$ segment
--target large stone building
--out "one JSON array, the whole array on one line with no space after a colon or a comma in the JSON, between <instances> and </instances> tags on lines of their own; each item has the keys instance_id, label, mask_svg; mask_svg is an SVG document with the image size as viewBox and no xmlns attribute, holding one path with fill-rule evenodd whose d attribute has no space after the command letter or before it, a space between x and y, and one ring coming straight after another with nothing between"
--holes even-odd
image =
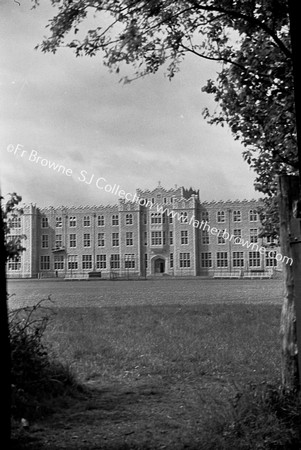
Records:
<instances>
[{"instance_id":1,"label":"large stone building","mask_svg":"<svg viewBox=\"0 0 301 450\"><path fill-rule=\"evenodd\" d=\"M257 200L205 202L200 202L199 192L181 187L167 190L160 186L153 190L137 190L133 200L119 199L119 204L112 206L40 208L33 205L24 206L22 215L11 219L11 238L21 235L26 235L23 245L26 249L20 257L9 261L7 265L7 277L33 278L44 277L85 278L99 275L103 278L122 277L141 277L166 275L173 276L209 276L222 277L271 276L274 271L281 268L282 257L267 239L258 238L261 225L256 211L258 204Z\"/></svg>"}]
</instances>

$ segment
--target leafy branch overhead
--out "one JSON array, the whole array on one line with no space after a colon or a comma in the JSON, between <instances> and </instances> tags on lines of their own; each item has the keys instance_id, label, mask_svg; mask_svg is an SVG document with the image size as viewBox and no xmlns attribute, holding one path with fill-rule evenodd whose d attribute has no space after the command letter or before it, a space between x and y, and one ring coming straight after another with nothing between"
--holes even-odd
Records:
<instances>
[{"instance_id":1,"label":"leafy branch overhead","mask_svg":"<svg viewBox=\"0 0 301 450\"><path fill-rule=\"evenodd\" d=\"M154 73L162 66L170 79L175 75L186 54L191 53L198 57L220 61L220 70L215 80L209 80L203 90L213 95L219 106L218 110L212 113L205 109L204 116L211 124L228 125L236 139L240 140L245 146L244 158L257 174L255 187L264 194L273 195L276 189L276 174L295 173L297 168L295 117L293 83L288 11L286 0L180 0L176 2L169 0L146 0L142 1L128 0L50 0L56 12L48 26L49 34L37 47L45 52L56 52L59 47L70 47L78 57L83 55L94 56L102 50L104 64L112 71L118 73L127 72L126 65L133 67L132 77L125 75L120 78L125 82ZM32 0L35 8L40 0Z\"/></svg>"}]
</instances>

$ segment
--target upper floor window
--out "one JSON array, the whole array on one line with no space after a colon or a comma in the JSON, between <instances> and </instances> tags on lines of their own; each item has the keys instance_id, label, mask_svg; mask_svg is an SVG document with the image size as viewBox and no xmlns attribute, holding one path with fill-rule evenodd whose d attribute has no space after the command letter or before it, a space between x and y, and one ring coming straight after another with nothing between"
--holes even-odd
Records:
<instances>
[{"instance_id":1,"label":"upper floor window","mask_svg":"<svg viewBox=\"0 0 301 450\"><path fill-rule=\"evenodd\" d=\"M250 210L249 213L249 218L250 222L254 222L258 221L258 214L256 210Z\"/></svg>"},{"instance_id":2,"label":"upper floor window","mask_svg":"<svg viewBox=\"0 0 301 450\"><path fill-rule=\"evenodd\" d=\"M126 214L126 219L125 221L126 225L132 225L133 223L133 215L131 214Z\"/></svg>"},{"instance_id":3,"label":"upper floor window","mask_svg":"<svg viewBox=\"0 0 301 450\"><path fill-rule=\"evenodd\" d=\"M257 243L258 241L258 230L256 229L250 229L250 242L253 243Z\"/></svg>"},{"instance_id":4,"label":"upper floor window","mask_svg":"<svg viewBox=\"0 0 301 450\"><path fill-rule=\"evenodd\" d=\"M91 223L90 222L90 216L84 216L83 221L83 226L86 227L90 227Z\"/></svg>"},{"instance_id":5,"label":"upper floor window","mask_svg":"<svg viewBox=\"0 0 301 450\"><path fill-rule=\"evenodd\" d=\"M49 224L48 222L48 218L46 217L42 217L42 228L48 228Z\"/></svg>"},{"instance_id":6,"label":"upper floor window","mask_svg":"<svg viewBox=\"0 0 301 450\"><path fill-rule=\"evenodd\" d=\"M157 213L152 213L151 216L151 224L161 224L162 222L162 218L161 214Z\"/></svg>"},{"instance_id":7,"label":"upper floor window","mask_svg":"<svg viewBox=\"0 0 301 450\"><path fill-rule=\"evenodd\" d=\"M63 227L62 226L62 218L63 217L60 216L56 217L55 222L56 229L57 228Z\"/></svg>"},{"instance_id":8,"label":"upper floor window","mask_svg":"<svg viewBox=\"0 0 301 450\"><path fill-rule=\"evenodd\" d=\"M112 225L114 226L118 226L119 224L119 217L117 213L116 215L112 215Z\"/></svg>"},{"instance_id":9,"label":"upper floor window","mask_svg":"<svg viewBox=\"0 0 301 450\"><path fill-rule=\"evenodd\" d=\"M70 216L69 219L69 226L72 227L76 227L76 217L74 216Z\"/></svg>"},{"instance_id":10,"label":"upper floor window","mask_svg":"<svg viewBox=\"0 0 301 450\"><path fill-rule=\"evenodd\" d=\"M218 211L217 214L217 222L220 223L224 223L225 221L225 212L223 211Z\"/></svg>"},{"instance_id":11,"label":"upper floor window","mask_svg":"<svg viewBox=\"0 0 301 450\"><path fill-rule=\"evenodd\" d=\"M241 211L239 210L234 210L233 213L233 221L236 222L241 222Z\"/></svg>"},{"instance_id":12,"label":"upper floor window","mask_svg":"<svg viewBox=\"0 0 301 450\"><path fill-rule=\"evenodd\" d=\"M180 217L180 223L185 224L187 224L188 220L188 216L187 212L181 212Z\"/></svg>"},{"instance_id":13,"label":"upper floor window","mask_svg":"<svg viewBox=\"0 0 301 450\"><path fill-rule=\"evenodd\" d=\"M104 226L105 224L105 222L104 215L99 215L97 219L97 222L98 226Z\"/></svg>"}]
</instances>

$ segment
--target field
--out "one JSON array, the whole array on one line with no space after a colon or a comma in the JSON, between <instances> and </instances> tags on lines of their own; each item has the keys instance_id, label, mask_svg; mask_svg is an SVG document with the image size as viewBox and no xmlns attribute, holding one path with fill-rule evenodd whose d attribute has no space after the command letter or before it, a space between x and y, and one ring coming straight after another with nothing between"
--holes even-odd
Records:
<instances>
[{"instance_id":1,"label":"field","mask_svg":"<svg viewBox=\"0 0 301 450\"><path fill-rule=\"evenodd\" d=\"M175 280L171 281L153 282L14 282L9 285L9 292L17 294L10 299L11 307L16 307L22 292L26 303L31 303L30 291L34 298L46 297L50 292L55 303L55 315L49 326L45 337L53 355L69 366L85 389L78 398L61 400L54 406L55 412L33 423L25 438L29 439L27 448L38 449L179 449L227 448L218 438L218 428L234 414L231 404L235 396L251 383L259 384L267 381L278 384L280 376L280 355L279 326L281 303L281 284L278 280L245 281ZM244 448L252 449L252 443L247 441Z\"/></svg>"}]
</instances>

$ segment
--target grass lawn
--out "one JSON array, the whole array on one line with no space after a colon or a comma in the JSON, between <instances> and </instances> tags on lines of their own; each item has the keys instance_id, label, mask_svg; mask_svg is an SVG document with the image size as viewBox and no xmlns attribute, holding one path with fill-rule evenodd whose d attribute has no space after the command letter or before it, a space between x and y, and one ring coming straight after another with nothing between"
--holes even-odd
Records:
<instances>
[{"instance_id":1,"label":"grass lawn","mask_svg":"<svg viewBox=\"0 0 301 450\"><path fill-rule=\"evenodd\" d=\"M26 435L33 440L25 448L46 449L185 449L208 449L217 427L232 414L231 402L236 394L250 383L272 382L280 384L280 344L279 335L280 305L248 305L236 304L145 306L122 306L98 308L59 308L47 329L45 338L57 358L68 365L85 388L78 398L61 400L54 407L56 412L44 418L34 421ZM214 448L224 448L215 442Z\"/></svg>"}]
</instances>

